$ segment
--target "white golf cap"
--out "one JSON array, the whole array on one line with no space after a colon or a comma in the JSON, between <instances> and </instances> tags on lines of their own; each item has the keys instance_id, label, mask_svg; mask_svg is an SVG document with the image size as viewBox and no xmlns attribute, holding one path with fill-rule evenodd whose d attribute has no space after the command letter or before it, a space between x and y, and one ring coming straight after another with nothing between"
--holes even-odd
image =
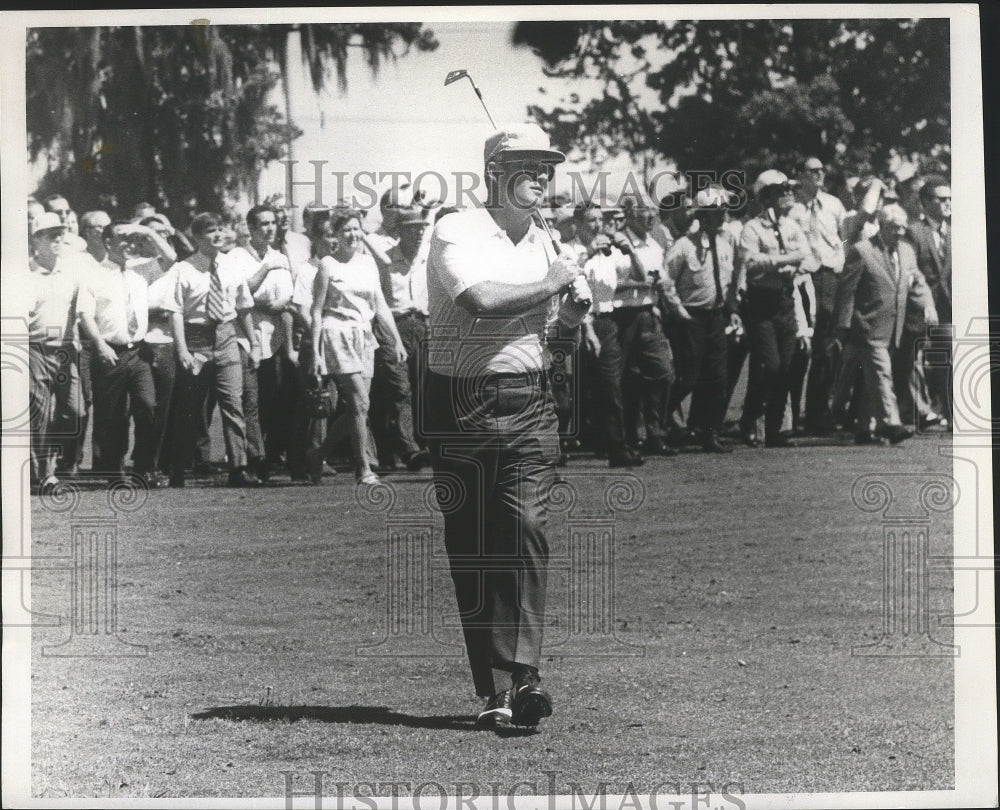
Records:
<instances>
[{"instance_id":1,"label":"white golf cap","mask_svg":"<svg viewBox=\"0 0 1000 810\"><path fill-rule=\"evenodd\" d=\"M728 192L721 188L717 187L708 187L697 192L690 206L693 209L719 208L727 206L733 202Z\"/></svg>"},{"instance_id":2,"label":"white golf cap","mask_svg":"<svg viewBox=\"0 0 1000 810\"><path fill-rule=\"evenodd\" d=\"M36 234L45 231L57 229L64 230L68 230L68 228L61 220L58 214L50 212L46 212L35 219L31 233Z\"/></svg>"},{"instance_id":3,"label":"white golf cap","mask_svg":"<svg viewBox=\"0 0 1000 810\"><path fill-rule=\"evenodd\" d=\"M552 149L549 137L536 123L506 124L504 129L499 130L487 138L484 145L484 164L510 155L518 158L535 159L550 163L563 163L567 158L562 152Z\"/></svg>"},{"instance_id":4,"label":"white golf cap","mask_svg":"<svg viewBox=\"0 0 1000 810\"><path fill-rule=\"evenodd\" d=\"M762 190L770 186L778 186L790 184L788 178L783 172L772 169L764 171L760 174L754 183L753 190L755 195L759 195Z\"/></svg>"}]
</instances>

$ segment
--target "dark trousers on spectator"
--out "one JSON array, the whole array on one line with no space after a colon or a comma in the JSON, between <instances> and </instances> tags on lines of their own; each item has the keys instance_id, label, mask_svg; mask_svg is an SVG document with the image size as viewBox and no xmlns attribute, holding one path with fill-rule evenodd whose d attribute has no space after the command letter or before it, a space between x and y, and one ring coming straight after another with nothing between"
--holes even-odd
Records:
<instances>
[{"instance_id":1,"label":"dark trousers on spectator","mask_svg":"<svg viewBox=\"0 0 1000 810\"><path fill-rule=\"evenodd\" d=\"M953 422L952 386L953 382L952 355L952 341L947 331L952 321L952 307L950 299L938 286L933 290L940 326L931 328L930 333L936 336L928 339L924 347L924 370L931 408L937 413Z\"/></svg>"},{"instance_id":2,"label":"dark trousers on spectator","mask_svg":"<svg viewBox=\"0 0 1000 810\"><path fill-rule=\"evenodd\" d=\"M70 440L82 433L82 415L83 405L80 385L77 347L69 344L53 347L33 343L29 345L29 420L31 432L31 482L36 484L55 474L60 453L65 452Z\"/></svg>"},{"instance_id":3,"label":"dark trousers on spectator","mask_svg":"<svg viewBox=\"0 0 1000 810\"><path fill-rule=\"evenodd\" d=\"M209 357L197 375L179 368L176 381L177 393L173 440L171 477L183 477L184 471L191 465L200 426L204 421L210 392L214 391L222 416L224 438L230 467L234 469L245 467L247 463L247 439L242 407L243 367L241 357L242 350L237 343L235 326L230 322L214 327L186 325L186 333L189 351Z\"/></svg>"},{"instance_id":4,"label":"dark trousers on spectator","mask_svg":"<svg viewBox=\"0 0 1000 810\"><path fill-rule=\"evenodd\" d=\"M806 386L807 373L813 368L809 363L819 361L814 352L810 359L810 351L799 345L797 340L793 351L789 371L789 395L792 426L793 430L797 430L800 426L803 407L802 398L803 390Z\"/></svg>"},{"instance_id":5,"label":"dark trousers on spectator","mask_svg":"<svg viewBox=\"0 0 1000 810\"><path fill-rule=\"evenodd\" d=\"M413 438L420 447L426 447L426 440L423 424L424 415L421 408L423 379L426 363L427 341L428 330L426 316L416 311L395 317L396 324L408 356L407 367L410 387L413 422Z\"/></svg>"},{"instance_id":6,"label":"dark trousers on spectator","mask_svg":"<svg viewBox=\"0 0 1000 810\"><path fill-rule=\"evenodd\" d=\"M893 367L892 371L893 383L901 420L905 424L919 425L921 420L930 415L932 408L928 397L927 384L923 365L925 351L923 335L904 329L897 349L892 359Z\"/></svg>"},{"instance_id":7,"label":"dark trousers on spectator","mask_svg":"<svg viewBox=\"0 0 1000 810\"><path fill-rule=\"evenodd\" d=\"M76 368L75 375L79 401L78 414L75 418L77 429L72 433L65 435L62 439L62 446L57 464L61 471L66 472L78 467L83 463L86 444L86 435L91 418L93 399L90 366L92 358L92 350L90 342L83 342L74 362ZM99 451L92 443L92 467L97 469L99 462Z\"/></svg>"},{"instance_id":8,"label":"dark trousers on spectator","mask_svg":"<svg viewBox=\"0 0 1000 810\"><path fill-rule=\"evenodd\" d=\"M830 400L836 375L835 358L830 351L834 336L834 314L836 294L840 276L828 267L821 267L812 276L816 297L816 312L813 321L813 331L811 351L811 361L806 388L805 421L810 428L823 429L831 426Z\"/></svg>"},{"instance_id":9,"label":"dark trousers on spectator","mask_svg":"<svg viewBox=\"0 0 1000 810\"><path fill-rule=\"evenodd\" d=\"M281 352L261 361L257 374L258 384L258 402L259 424L263 439L264 457L270 467L279 463L283 454L288 451L298 388L295 378L295 369L286 355Z\"/></svg>"},{"instance_id":10,"label":"dark trousers on spectator","mask_svg":"<svg viewBox=\"0 0 1000 810\"><path fill-rule=\"evenodd\" d=\"M246 453L249 464L256 466L263 460L265 452L261 428L259 404L259 385L258 370L251 368L251 354L240 345L239 352L242 375L242 407L246 438Z\"/></svg>"},{"instance_id":11,"label":"dark trousers on spectator","mask_svg":"<svg viewBox=\"0 0 1000 810\"><path fill-rule=\"evenodd\" d=\"M146 348L150 361L155 403L153 415L153 457L156 468L169 470L170 458L170 448L167 438L171 415L172 401L176 375L176 359L175 344L171 343L147 343Z\"/></svg>"},{"instance_id":12,"label":"dark trousers on spectator","mask_svg":"<svg viewBox=\"0 0 1000 810\"><path fill-rule=\"evenodd\" d=\"M789 373L796 342L796 328L793 303L790 289L772 290L751 288L748 293L747 306L747 333L750 357L748 388L741 421L741 430L754 433L757 420L764 414L766 437L773 439L779 434L789 393Z\"/></svg>"},{"instance_id":13,"label":"dark trousers on spectator","mask_svg":"<svg viewBox=\"0 0 1000 810\"><path fill-rule=\"evenodd\" d=\"M545 611L549 549L546 532L550 493L559 447L556 418L544 373L457 379L428 372L425 383L428 441L432 456L437 497L444 517L445 541L475 689L479 696L491 696L510 686L510 674L515 665L539 666Z\"/></svg>"},{"instance_id":14,"label":"dark trousers on spectator","mask_svg":"<svg viewBox=\"0 0 1000 810\"><path fill-rule=\"evenodd\" d=\"M552 362L549 368L549 385L558 421L558 429L561 439L578 438L580 431L579 419L573 416L579 413L578 392L579 376L577 372L580 361L580 327L568 328L558 321L546 345Z\"/></svg>"},{"instance_id":15,"label":"dark trousers on spectator","mask_svg":"<svg viewBox=\"0 0 1000 810\"><path fill-rule=\"evenodd\" d=\"M369 421L381 464L388 467L393 467L397 456L404 461L420 450L414 438L410 375L408 363L397 362L394 356L395 346L393 337L383 330L376 318L373 330L379 345L376 352L370 399Z\"/></svg>"},{"instance_id":16,"label":"dark trousers on spectator","mask_svg":"<svg viewBox=\"0 0 1000 810\"><path fill-rule=\"evenodd\" d=\"M673 371L669 344L651 308L622 308L598 315L593 324L601 346L598 364L601 408L608 453L622 452L629 439L635 440L635 418L641 413L646 422L647 438L663 438L662 414ZM626 425L626 414L632 417Z\"/></svg>"},{"instance_id":17,"label":"dark trousers on spectator","mask_svg":"<svg viewBox=\"0 0 1000 810\"><path fill-rule=\"evenodd\" d=\"M117 363L108 365L95 355L91 364L91 377L94 395L93 414L93 444L100 463L95 462L94 469L114 475L121 474L129 443L129 415L134 423L135 443L133 454L134 473L141 475L152 472L155 467L155 449L154 418L156 403L152 369L152 352L146 344L140 343L131 348L115 348Z\"/></svg>"},{"instance_id":18,"label":"dark trousers on spectator","mask_svg":"<svg viewBox=\"0 0 1000 810\"><path fill-rule=\"evenodd\" d=\"M677 323L674 332L676 381L671 390L670 409L672 413L688 395L692 396L689 408L688 428L698 431L718 431L721 427L726 411L727 337L725 330L729 320L727 312L721 308L716 309L687 307L691 320Z\"/></svg>"}]
</instances>

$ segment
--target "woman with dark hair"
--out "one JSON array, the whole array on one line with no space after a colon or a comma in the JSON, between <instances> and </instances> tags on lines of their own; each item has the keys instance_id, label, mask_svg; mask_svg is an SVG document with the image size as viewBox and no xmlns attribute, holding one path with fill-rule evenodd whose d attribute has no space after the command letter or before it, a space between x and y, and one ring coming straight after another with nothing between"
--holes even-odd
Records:
<instances>
[{"instance_id":1,"label":"woman with dark hair","mask_svg":"<svg viewBox=\"0 0 1000 810\"><path fill-rule=\"evenodd\" d=\"M374 355L377 344L370 322L377 317L381 326L394 340L398 362L406 363L406 353L382 291L377 267L371 256L360 251L364 239L359 215L356 211L336 211L330 220L319 222L314 246L325 240L338 242L331 253L321 257L314 282L311 312L311 347L310 374L335 378L346 405L346 412L332 424L322 448L308 451L309 476L315 481L326 453L346 432L350 436L355 462L355 471L358 482L366 485L377 483L379 477L370 469L374 451L370 444L367 422L371 380L374 369Z\"/></svg>"}]
</instances>

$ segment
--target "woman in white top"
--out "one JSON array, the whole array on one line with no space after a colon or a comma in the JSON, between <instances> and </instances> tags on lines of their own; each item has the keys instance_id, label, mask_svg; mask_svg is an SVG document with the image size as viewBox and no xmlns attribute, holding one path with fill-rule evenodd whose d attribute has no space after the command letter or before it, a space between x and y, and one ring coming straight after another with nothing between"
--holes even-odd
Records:
<instances>
[{"instance_id":1,"label":"woman in white top","mask_svg":"<svg viewBox=\"0 0 1000 810\"><path fill-rule=\"evenodd\" d=\"M406 363L406 353L382 291L377 267L371 256L361 252L363 234L358 213L348 211L334 214L332 218L318 223L316 229L330 229L324 234L331 240L335 236L338 242L332 253L321 257L313 285L311 374L335 377L348 411L331 426L322 452L310 451L309 466L311 476L320 465L327 449L339 441L345 431L349 432L355 459L355 472L359 483L372 484L379 480L370 466L375 451L370 446L367 423L370 388L377 342L372 331L372 318L378 318L384 330L392 336L396 346L397 362ZM314 245L321 244L323 239L314 239Z\"/></svg>"}]
</instances>

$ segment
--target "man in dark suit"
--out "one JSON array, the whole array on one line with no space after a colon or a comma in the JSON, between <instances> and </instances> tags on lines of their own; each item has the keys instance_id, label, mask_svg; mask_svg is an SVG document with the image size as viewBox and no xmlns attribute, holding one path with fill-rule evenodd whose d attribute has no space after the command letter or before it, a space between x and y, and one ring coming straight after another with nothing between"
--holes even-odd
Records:
<instances>
[{"instance_id":1,"label":"man in dark suit","mask_svg":"<svg viewBox=\"0 0 1000 810\"><path fill-rule=\"evenodd\" d=\"M951 283L951 190L946 179L938 174L927 177L919 193L923 214L922 218L910 226L908 236L916 252L918 266L923 274L931 291L941 324L952 324ZM937 363L925 371L933 410L950 424L952 416L950 359L951 355L951 341L941 339L926 342L924 350L949 359L947 363Z\"/></svg>"},{"instance_id":2,"label":"man in dark suit","mask_svg":"<svg viewBox=\"0 0 1000 810\"><path fill-rule=\"evenodd\" d=\"M933 317L933 301L923 276L918 269L915 250L904 238L907 232L907 214L899 205L886 205L879 213L879 233L868 240L862 240L850 249L836 299L835 314L839 341L852 343L862 366L863 386L858 423L859 438L866 436L873 418L876 424L875 436L882 437L895 444L913 435L913 429L901 423L893 383L893 357L900 344L908 309L926 311L929 319Z\"/></svg>"}]
</instances>

